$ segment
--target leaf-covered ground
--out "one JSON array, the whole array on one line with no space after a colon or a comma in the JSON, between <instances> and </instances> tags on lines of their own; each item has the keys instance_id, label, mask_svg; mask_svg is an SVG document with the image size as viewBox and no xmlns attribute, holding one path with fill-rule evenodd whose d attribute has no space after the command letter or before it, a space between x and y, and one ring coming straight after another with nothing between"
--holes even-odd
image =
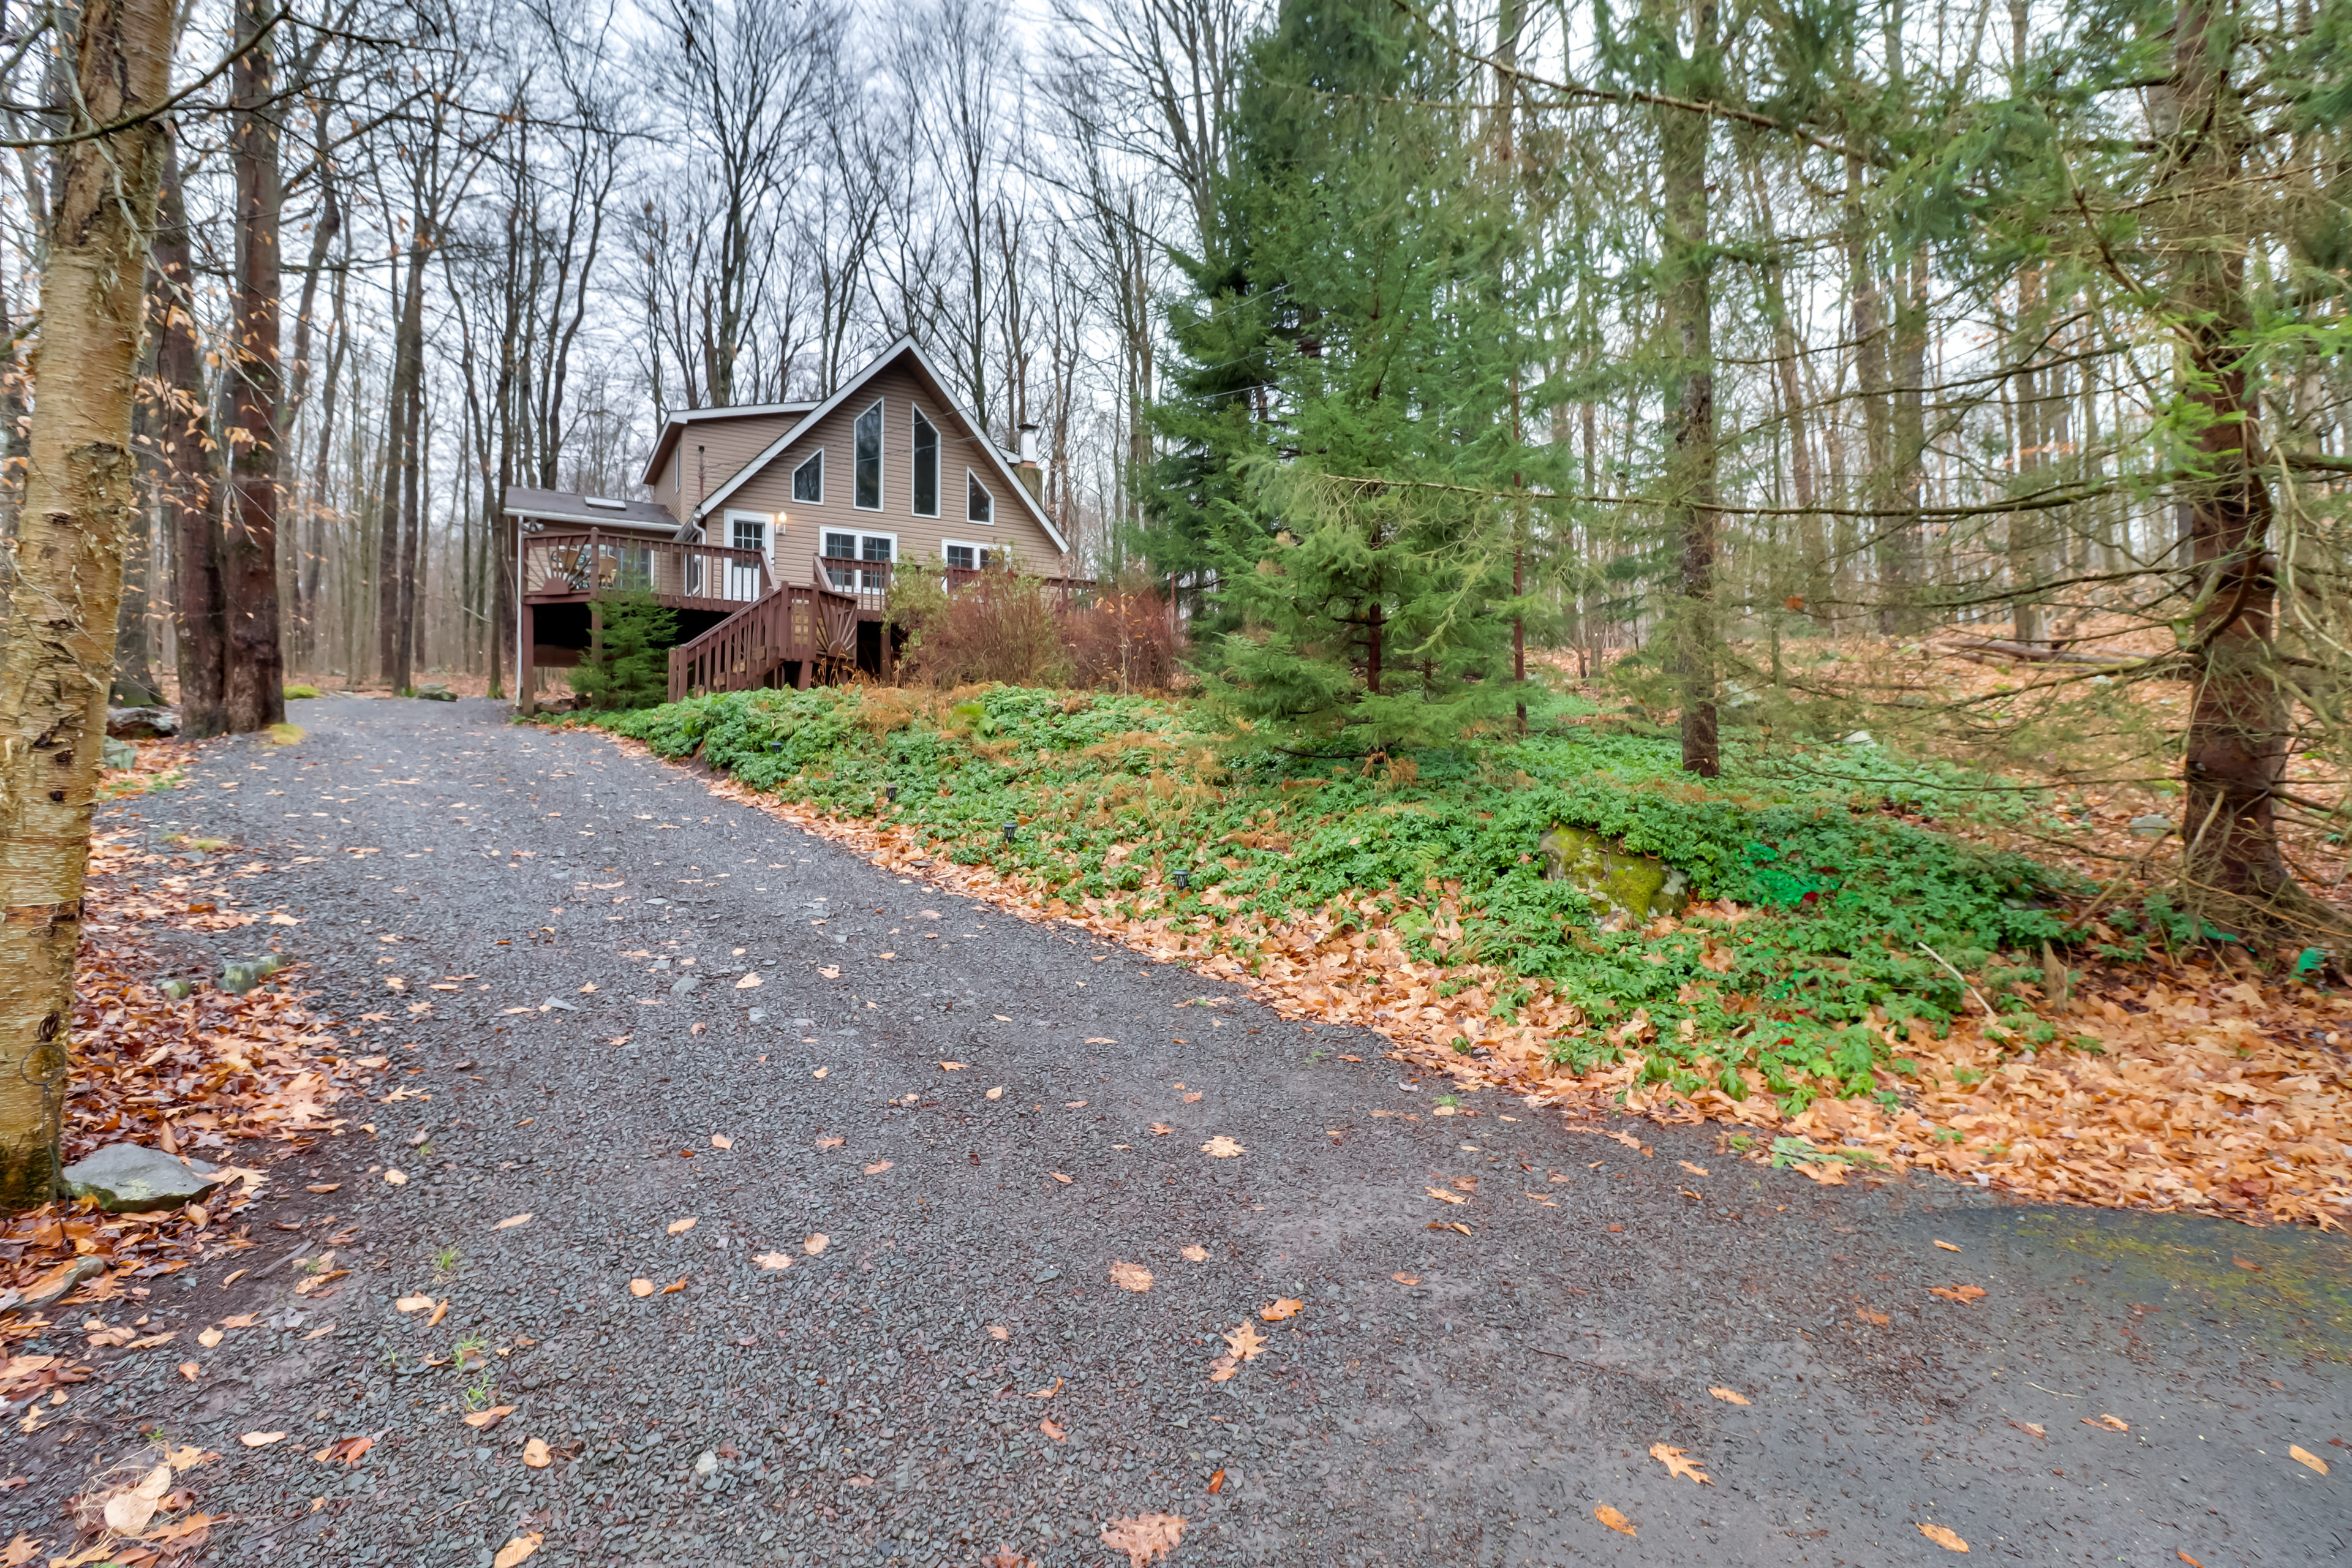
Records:
<instances>
[{"instance_id":1,"label":"leaf-covered ground","mask_svg":"<svg viewBox=\"0 0 2352 1568\"><path fill-rule=\"evenodd\" d=\"M2328 992L2162 960L2163 909L2072 924L2067 902L2088 889L2068 872L1979 847L1925 823L2032 809L2027 796L1984 796L1958 771L1841 747L1736 752L1717 784L1690 781L1665 742L1574 728L1471 752L1367 763L1215 752L1171 701L997 689L938 700L898 690L761 692L701 699L601 721L666 757L695 757L746 795L884 860L1256 986L1285 1011L1373 1026L1419 1065L1558 1103L1607 1100L1670 1120L1710 1118L1755 1128L1755 1152L1835 1183L1859 1165L1918 1166L2035 1196L2336 1224L2352 1202L2352 1109L2337 1029L2349 1007ZM1686 870L1697 899L1683 915L1613 931L1576 888L1544 879L1535 841L1558 822L1589 827Z\"/></svg>"}]
</instances>

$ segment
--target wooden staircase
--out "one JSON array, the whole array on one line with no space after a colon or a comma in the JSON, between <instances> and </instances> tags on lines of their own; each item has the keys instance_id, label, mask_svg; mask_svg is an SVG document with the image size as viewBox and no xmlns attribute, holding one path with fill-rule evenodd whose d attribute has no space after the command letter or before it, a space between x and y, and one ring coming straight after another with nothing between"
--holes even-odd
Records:
<instances>
[{"instance_id":1,"label":"wooden staircase","mask_svg":"<svg viewBox=\"0 0 2352 1568\"><path fill-rule=\"evenodd\" d=\"M797 666L793 683L801 688L845 680L856 668L859 598L827 586L821 566L814 584L778 584L740 611L668 652L668 697L674 701L691 695L758 689L776 685L787 666Z\"/></svg>"}]
</instances>

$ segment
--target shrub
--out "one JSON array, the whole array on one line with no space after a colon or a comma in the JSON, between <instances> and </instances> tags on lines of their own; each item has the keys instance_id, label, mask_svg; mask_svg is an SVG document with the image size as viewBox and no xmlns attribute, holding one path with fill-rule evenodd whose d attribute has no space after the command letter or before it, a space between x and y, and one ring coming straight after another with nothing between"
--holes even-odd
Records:
<instances>
[{"instance_id":1,"label":"shrub","mask_svg":"<svg viewBox=\"0 0 2352 1568\"><path fill-rule=\"evenodd\" d=\"M1118 575L1097 588L1089 600L1064 615L1061 630L1077 685L1129 692L1167 690L1173 683L1178 667L1178 639L1168 596L1148 576L1131 572Z\"/></svg>"},{"instance_id":2,"label":"shrub","mask_svg":"<svg viewBox=\"0 0 2352 1568\"><path fill-rule=\"evenodd\" d=\"M570 674L572 689L592 707L610 710L646 708L664 702L667 696L667 650L677 639L677 612L659 604L649 591L631 590L605 594L591 602L592 640L590 649Z\"/></svg>"},{"instance_id":3,"label":"shrub","mask_svg":"<svg viewBox=\"0 0 2352 1568\"><path fill-rule=\"evenodd\" d=\"M1025 686L1059 686L1070 680L1073 663L1062 639L1055 590L1008 558L950 585L942 573L919 565L903 565L894 573L891 618L908 634L901 657L908 678L940 688L994 682Z\"/></svg>"},{"instance_id":4,"label":"shrub","mask_svg":"<svg viewBox=\"0 0 2352 1568\"><path fill-rule=\"evenodd\" d=\"M318 699L321 696L320 690L316 687L306 684L290 684L284 687L282 690L283 698L287 700Z\"/></svg>"}]
</instances>

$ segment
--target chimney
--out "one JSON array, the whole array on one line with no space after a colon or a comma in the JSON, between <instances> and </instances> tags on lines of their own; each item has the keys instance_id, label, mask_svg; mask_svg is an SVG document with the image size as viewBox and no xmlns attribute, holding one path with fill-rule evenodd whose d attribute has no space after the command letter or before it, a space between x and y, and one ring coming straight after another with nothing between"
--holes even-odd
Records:
<instances>
[{"instance_id":1,"label":"chimney","mask_svg":"<svg viewBox=\"0 0 2352 1568\"><path fill-rule=\"evenodd\" d=\"M1037 460L1037 424L1024 423L1018 426L1019 458L1016 472L1034 500L1043 505L1043 475Z\"/></svg>"}]
</instances>

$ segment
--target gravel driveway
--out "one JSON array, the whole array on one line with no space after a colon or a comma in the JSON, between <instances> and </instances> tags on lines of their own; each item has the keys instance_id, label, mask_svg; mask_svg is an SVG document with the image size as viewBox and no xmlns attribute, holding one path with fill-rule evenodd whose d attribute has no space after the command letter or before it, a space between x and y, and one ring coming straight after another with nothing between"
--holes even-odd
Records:
<instances>
[{"instance_id":1,"label":"gravel driveway","mask_svg":"<svg viewBox=\"0 0 2352 1568\"><path fill-rule=\"evenodd\" d=\"M274 1165L253 1250L159 1282L149 1310L187 1331L251 1312L184 1382L181 1349L95 1352L105 1370L39 1435L9 1434L0 1524L55 1537L58 1500L150 1429L224 1454L187 1478L222 1526L213 1562L475 1568L514 1536L541 1534L533 1564L978 1564L1003 1545L1042 1565L1126 1563L1097 1537L1116 1519L1181 1516L1172 1564L1940 1563L1927 1523L2004 1561L2320 1564L2352 1561L2351 1268L2340 1239L2194 1219L2023 1207L1925 1179L1828 1186L1725 1152L1718 1129L1589 1124L1401 1075L1375 1037L1286 1022L1228 986L884 871L598 737L510 726L494 704L331 700L293 704L302 742L214 744L186 786L107 810L100 824L215 835L290 870L263 881L302 924L281 929L300 984L392 1066L348 1133ZM320 1298L293 1289L331 1237L345 1277ZM257 928L189 942L187 968L255 945ZM310 1457L338 1437L378 1439L355 1468ZM1264 1346L1220 1365L1245 1321ZM1115 1263L1150 1271L1146 1290L1114 1282ZM2294 1444L2336 1467L2329 1478L2287 1458ZM1660 1444L1710 1479L1670 1475ZM511 1404L487 1431L461 1415Z\"/></svg>"}]
</instances>

